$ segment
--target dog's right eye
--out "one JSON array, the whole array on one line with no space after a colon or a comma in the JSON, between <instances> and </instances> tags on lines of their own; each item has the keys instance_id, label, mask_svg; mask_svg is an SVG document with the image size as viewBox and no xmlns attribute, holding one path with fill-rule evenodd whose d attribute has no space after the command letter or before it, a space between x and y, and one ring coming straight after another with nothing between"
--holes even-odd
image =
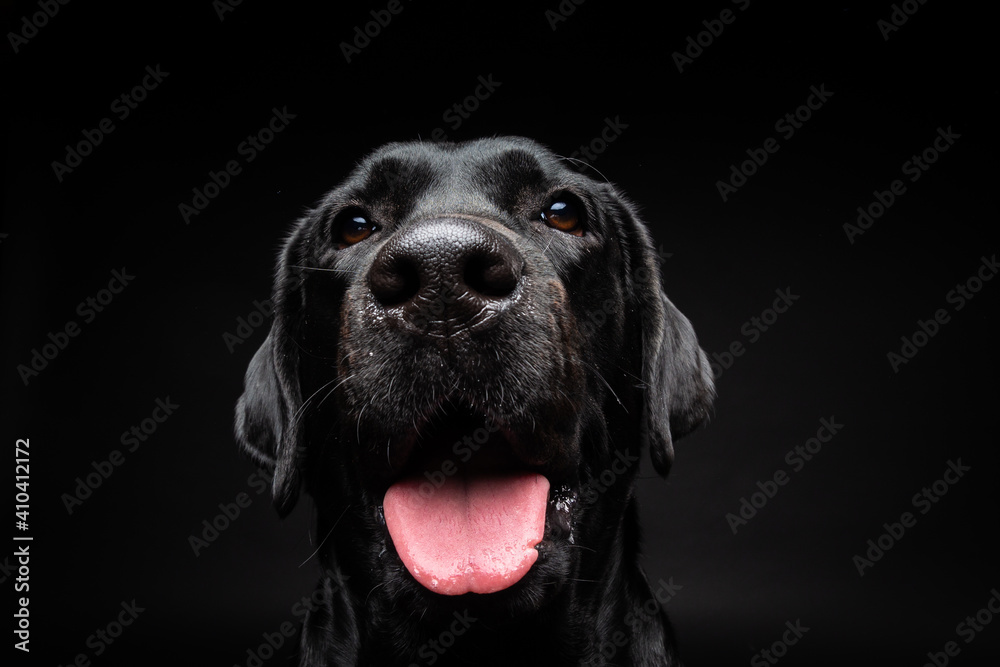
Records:
<instances>
[{"instance_id":1,"label":"dog's right eye","mask_svg":"<svg viewBox=\"0 0 1000 667\"><path fill-rule=\"evenodd\" d=\"M341 211L334 219L332 227L332 234L339 247L346 247L367 239L373 232L378 230L378 226L373 222L365 211L353 207Z\"/></svg>"}]
</instances>

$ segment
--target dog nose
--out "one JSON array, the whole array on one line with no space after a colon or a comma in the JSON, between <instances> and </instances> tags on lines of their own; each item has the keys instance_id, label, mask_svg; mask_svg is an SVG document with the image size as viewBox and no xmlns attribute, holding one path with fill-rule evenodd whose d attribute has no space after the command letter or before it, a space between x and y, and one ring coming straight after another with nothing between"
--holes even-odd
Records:
<instances>
[{"instance_id":1,"label":"dog nose","mask_svg":"<svg viewBox=\"0 0 1000 667\"><path fill-rule=\"evenodd\" d=\"M480 223L460 218L437 218L404 228L381 247L369 271L369 288L376 300L392 314L424 333L449 334L461 328L486 324L511 300L521 280L525 262L511 242L498 232Z\"/></svg>"}]
</instances>

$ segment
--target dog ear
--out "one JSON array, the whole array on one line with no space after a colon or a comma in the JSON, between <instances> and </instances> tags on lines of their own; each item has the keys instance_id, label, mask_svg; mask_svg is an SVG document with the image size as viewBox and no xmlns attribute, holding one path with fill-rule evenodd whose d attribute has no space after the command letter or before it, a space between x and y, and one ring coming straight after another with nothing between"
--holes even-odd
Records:
<instances>
[{"instance_id":1,"label":"dog ear","mask_svg":"<svg viewBox=\"0 0 1000 667\"><path fill-rule=\"evenodd\" d=\"M654 249L651 236L628 201L616 194L624 224L626 291L631 294L638 316L637 324L641 333L641 395L639 401L643 412L640 426L643 441L648 443L653 466L660 475L667 476L673 461L673 442L692 431L708 417L715 395L713 376L707 356L699 346L692 325L667 297L661 286L660 258Z\"/></svg>"},{"instance_id":2,"label":"dog ear","mask_svg":"<svg viewBox=\"0 0 1000 667\"><path fill-rule=\"evenodd\" d=\"M300 487L300 425L299 412L302 402L298 379L298 351L294 341L298 310L296 306L297 279L289 268L296 264L289 259L294 253L295 235L286 244L279 262L272 303L274 317L269 334L252 359L245 376L243 393L236 406L235 435L240 448L257 464L272 474L272 497L279 515L284 517L295 507Z\"/></svg>"},{"instance_id":3,"label":"dog ear","mask_svg":"<svg viewBox=\"0 0 1000 667\"><path fill-rule=\"evenodd\" d=\"M706 354L699 346L692 326L687 318L677 309L658 286L654 298L660 301L661 308L653 310L643 337L643 361L642 374L645 392L644 411L646 434L654 467L659 474L666 476L673 462L673 443L697 428L709 415L715 394L713 377Z\"/></svg>"}]
</instances>

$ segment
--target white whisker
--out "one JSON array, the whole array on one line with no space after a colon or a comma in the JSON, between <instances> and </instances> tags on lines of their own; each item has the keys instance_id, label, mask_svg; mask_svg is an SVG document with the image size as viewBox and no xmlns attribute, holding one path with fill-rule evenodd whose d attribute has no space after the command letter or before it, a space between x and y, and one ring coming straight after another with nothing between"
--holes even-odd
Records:
<instances>
[{"instance_id":1,"label":"white whisker","mask_svg":"<svg viewBox=\"0 0 1000 667\"><path fill-rule=\"evenodd\" d=\"M336 527L350 506L348 504L341 513L327 534L310 556L298 566L301 567L315 557L323 545L333 532Z\"/></svg>"}]
</instances>

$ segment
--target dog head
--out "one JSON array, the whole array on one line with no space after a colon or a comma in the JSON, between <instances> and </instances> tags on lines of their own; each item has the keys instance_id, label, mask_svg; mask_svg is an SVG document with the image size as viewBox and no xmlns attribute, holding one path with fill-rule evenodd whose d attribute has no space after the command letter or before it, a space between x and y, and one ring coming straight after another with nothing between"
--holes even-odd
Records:
<instances>
[{"instance_id":1,"label":"dog head","mask_svg":"<svg viewBox=\"0 0 1000 667\"><path fill-rule=\"evenodd\" d=\"M430 608L451 597L478 594L505 609L539 608L578 578L607 566L601 555L620 541L641 447L649 449L655 469L665 476L673 460L673 443L706 419L714 393L709 365L688 321L662 293L658 256L633 206L611 185L581 175L544 147L523 138L496 138L456 144L394 143L375 151L293 228L280 256L273 293L274 319L270 333L250 364L236 414L236 439L254 461L272 471L274 504L284 516L304 489L316 502L321 537L333 534L320 553L358 576L360 593L382 583L380 593Z\"/></svg>"}]
</instances>

